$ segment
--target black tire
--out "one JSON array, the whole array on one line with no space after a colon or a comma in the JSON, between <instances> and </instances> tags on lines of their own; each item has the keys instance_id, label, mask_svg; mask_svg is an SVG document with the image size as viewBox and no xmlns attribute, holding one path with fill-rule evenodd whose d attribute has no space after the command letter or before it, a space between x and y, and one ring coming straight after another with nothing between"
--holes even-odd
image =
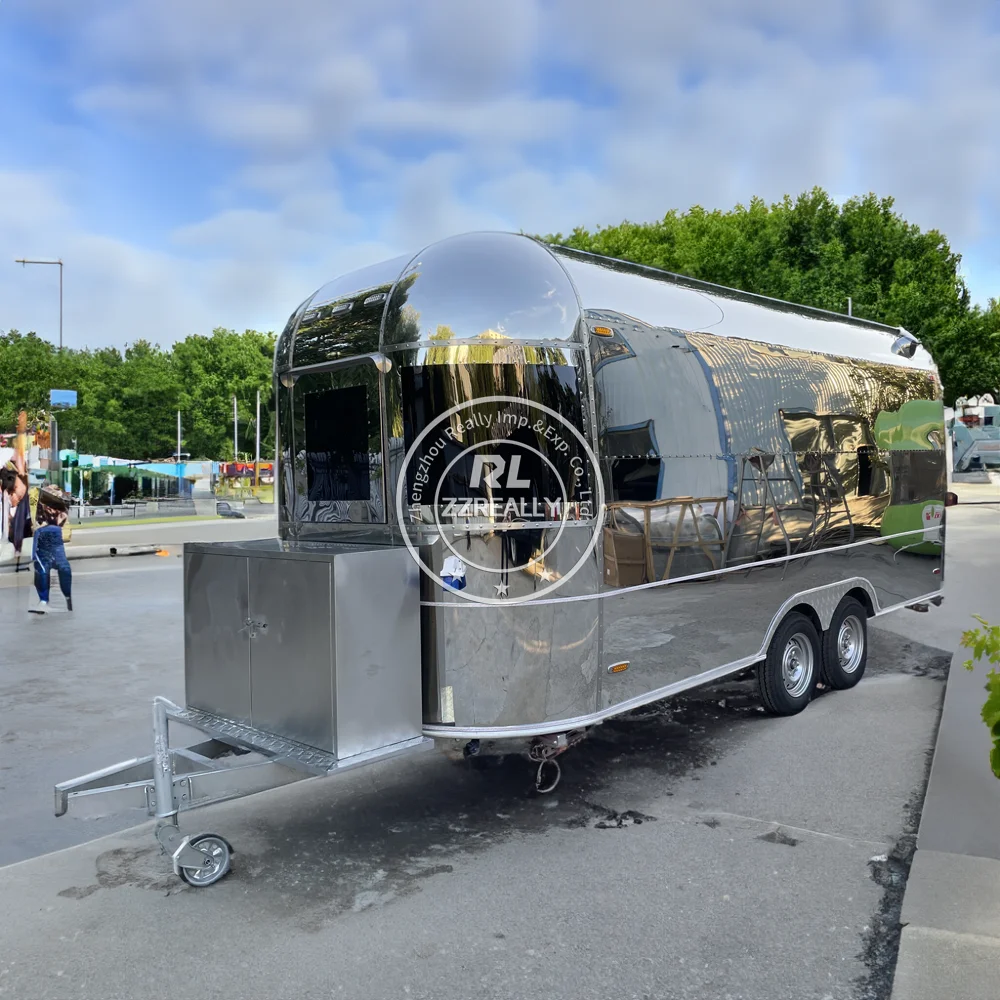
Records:
<instances>
[{"instance_id":1,"label":"black tire","mask_svg":"<svg viewBox=\"0 0 1000 1000\"><path fill-rule=\"evenodd\" d=\"M781 623L772 638L766 658L758 665L757 674L759 692L766 710L775 715L790 716L802 711L811 699L820 676L821 644L819 633L809 618L800 613L792 612Z\"/></svg>"},{"instance_id":2,"label":"black tire","mask_svg":"<svg viewBox=\"0 0 1000 1000\"><path fill-rule=\"evenodd\" d=\"M853 597L845 597L838 606L822 639L822 681L834 690L845 690L854 686L861 680L866 668L868 648L867 639L867 609Z\"/></svg>"}]
</instances>

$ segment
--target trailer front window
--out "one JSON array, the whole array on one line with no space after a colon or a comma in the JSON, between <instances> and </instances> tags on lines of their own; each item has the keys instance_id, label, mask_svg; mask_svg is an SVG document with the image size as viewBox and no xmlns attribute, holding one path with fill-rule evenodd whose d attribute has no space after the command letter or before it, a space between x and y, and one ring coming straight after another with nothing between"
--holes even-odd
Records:
<instances>
[{"instance_id":1,"label":"trailer front window","mask_svg":"<svg viewBox=\"0 0 1000 1000\"><path fill-rule=\"evenodd\" d=\"M294 519L300 521L341 522L385 522L382 489L382 451L378 375L373 365L363 364L320 373L309 373L298 378L293 389L295 469Z\"/></svg>"}]
</instances>

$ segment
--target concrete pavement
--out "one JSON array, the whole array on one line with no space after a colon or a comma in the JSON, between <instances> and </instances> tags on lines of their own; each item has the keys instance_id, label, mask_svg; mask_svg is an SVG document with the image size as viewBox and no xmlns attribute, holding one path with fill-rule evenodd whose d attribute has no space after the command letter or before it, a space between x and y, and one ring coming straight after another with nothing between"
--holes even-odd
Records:
<instances>
[{"instance_id":1,"label":"concrete pavement","mask_svg":"<svg viewBox=\"0 0 1000 1000\"><path fill-rule=\"evenodd\" d=\"M961 666L970 653L958 647L961 632L976 625L970 615L978 614L995 624L1000 621L1000 486L996 481L988 485L955 484L961 501L970 505L947 521L947 543L961 560L951 558L946 574L944 605L915 621L888 620L889 627L910 626L906 632L919 638L932 629L954 653L912 868L909 875L901 917L903 926L892 1000L995 1000L1000 994L1000 783L989 767L990 736L980 717L986 667L981 665L971 675Z\"/></svg>"}]
</instances>

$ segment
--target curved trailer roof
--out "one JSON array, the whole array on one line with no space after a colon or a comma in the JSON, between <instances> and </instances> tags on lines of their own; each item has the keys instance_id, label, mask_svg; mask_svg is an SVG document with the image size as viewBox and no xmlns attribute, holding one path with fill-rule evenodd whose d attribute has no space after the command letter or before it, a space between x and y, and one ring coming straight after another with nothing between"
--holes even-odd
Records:
<instances>
[{"instance_id":1,"label":"curved trailer roof","mask_svg":"<svg viewBox=\"0 0 1000 1000\"><path fill-rule=\"evenodd\" d=\"M299 325L321 315L328 317L375 289L383 289L363 301L385 301L378 347L403 347L398 336L385 325L392 306L403 307L409 298L413 316L419 317L418 341L424 343L441 337L442 324L459 324L448 333L458 342L499 334L521 340L578 340L581 313L592 322L604 311L633 318L647 325L749 340L786 348L830 354L920 370L936 371L931 356L904 329L758 295L629 262L542 243L528 236L508 233L468 233L431 244L415 255L404 255L342 275L318 290L297 309L281 337L277 358L278 367L296 366L291 344Z\"/></svg>"}]
</instances>

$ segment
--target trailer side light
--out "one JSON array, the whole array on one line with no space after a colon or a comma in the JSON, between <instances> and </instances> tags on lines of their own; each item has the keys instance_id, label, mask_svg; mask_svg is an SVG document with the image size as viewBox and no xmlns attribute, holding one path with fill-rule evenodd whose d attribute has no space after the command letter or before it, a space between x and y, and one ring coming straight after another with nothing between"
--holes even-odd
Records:
<instances>
[{"instance_id":1,"label":"trailer side light","mask_svg":"<svg viewBox=\"0 0 1000 1000\"><path fill-rule=\"evenodd\" d=\"M364 299L363 305L366 306L382 302L387 298L387 294L384 292L380 292L371 295Z\"/></svg>"},{"instance_id":2,"label":"trailer side light","mask_svg":"<svg viewBox=\"0 0 1000 1000\"><path fill-rule=\"evenodd\" d=\"M628 669L629 661L623 661L610 665L608 668L608 674L617 674L623 672Z\"/></svg>"},{"instance_id":3,"label":"trailer side light","mask_svg":"<svg viewBox=\"0 0 1000 1000\"><path fill-rule=\"evenodd\" d=\"M613 336L613 332L610 328L602 326L594 326L591 331L596 335L603 337L609 337Z\"/></svg>"}]
</instances>

